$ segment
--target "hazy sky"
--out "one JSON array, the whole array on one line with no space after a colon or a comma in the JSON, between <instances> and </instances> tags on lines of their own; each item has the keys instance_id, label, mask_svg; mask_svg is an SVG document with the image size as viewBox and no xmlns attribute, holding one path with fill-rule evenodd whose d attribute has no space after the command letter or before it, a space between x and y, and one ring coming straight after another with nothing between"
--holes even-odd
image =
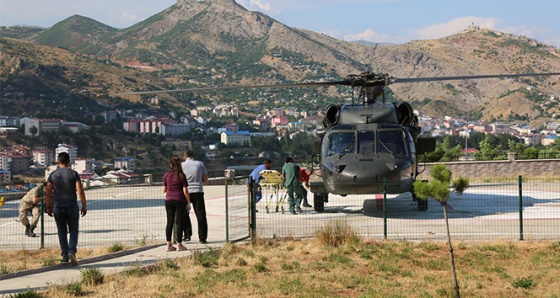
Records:
<instances>
[{"instance_id":1,"label":"hazy sky","mask_svg":"<svg viewBox=\"0 0 560 298\"><path fill-rule=\"evenodd\" d=\"M473 22L479 26L505 32L534 38L540 41L560 47L560 0L536 0L530 1L508 0L324 0L235 0L249 10L262 12L289 26L307 29L322 33L344 40L364 40L376 42L401 43L416 39L425 39L438 38L456 33L464 29ZM49 27L66 18L76 14L88 17L117 28L126 28L159 12L174 4L174 0L0 0L0 26L23 25Z\"/></svg>"}]
</instances>

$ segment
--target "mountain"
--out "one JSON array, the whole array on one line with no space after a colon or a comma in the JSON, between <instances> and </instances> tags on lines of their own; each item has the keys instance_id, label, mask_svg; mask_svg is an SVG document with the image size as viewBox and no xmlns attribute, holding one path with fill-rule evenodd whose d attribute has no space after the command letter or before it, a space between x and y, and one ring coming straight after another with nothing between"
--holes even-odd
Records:
<instances>
[{"instance_id":1,"label":"mountain","mask_svg":"<svg viewBox=\"0 0 560 298\"><path fill-rule=\"evenodd\" d=\"M404 44L388 46L372 46L342 41L312 31L289 27L261 13L248 11L232 0L178 0L176 4L161 12L126 29L118 30L84 17L73 16L31 37L29 41L61 47L97 60L141 69L162 81L147 88L156 89L183 88L240 84L260 84L298 82L336 79L368 70L390 74L399 78L560 71L560 51L556 48L528 38L471 26L462 32L441 39L412 41ZM397 99L407 100L430 115L439 117L465 115L488 120L524 120L541 122L559 118L560 77L556 76L519 79L490 79L390 85L390 89ZM314 90L297 88L286 91L256 90L209 92L207 96L223 100L250 101L259 98L261 106L298 105L302 108L322 108L329 103L342 103L348 96L348 90L332 87ZM144 86L133 86L126 84L110 84L115 91L145 90ZM196 95L164 95L177 103L188 101ZM132 100L140 100L141 96L127 96Z\"/></svg>"},{"instance_id":2,"label":"mountain","mask_svg":"<svg viewBox=\"0 0 560 298\"><path fill-rule=\"evenodd\" d=\"M130 90L143 89L158 89L162 86L167 86L165 82L152 74L135 69L122 67L105 60L92 59L81 54L56 47L36 44L20 40L8 38L0 38L0 115L16 116L57 117L63 118L69 121L80 121L84 114L96 114L119 106L128 107L132 103L115 98L110 98L107 94L114 93L118 89L126 88Z\"/></svg>"},{"instance_id":3,"label":"mountain","mask_svg":"<svg viewBox=\"0 0 560 298\"><path fill-rule=\"evenodd\" d=\"M34 27L18 25L19 26L0 26L0 37L7 37L11 38L24 39L29 38L35 35L40 32L45 30L44 28L38 27Z\"/></svg>"},{"instance_id":4,"label":"mountain","mask_svg":"<svg viewBox=\"0 0 560 298\"><path fill-rule=\"evenodd\" d=\"M140 65L160 69L189 69L199 67L212 67L225 76L227 80L236 81L240 79L240 75L235 73L237 68L245 68L258 64L263 70L255 74L267 79L270 75L278 79L299 80L312 76L309 71L294 67L294 60L303 63L315 64L312 70L319 73L314 77L324 77L326 72L334 71L341 76L364 70L366 66L363 62L364 48L317 33L288 27L261 13L248 11L232 0L178 0L175 5L133 26L122 30L112 31L97 24L100 29L97 33L88 29L95 27L94 21L84 17L74 16L42 32L31 40L42 44L48 36L48 44L54 45L99 57L107 57L124 65ZM280 57L289 57L293 61L283 61Z\"/></svg>"},{"instance_id":5,"label":"mountain","mask_svg":"<svg viewBox=\"0 0 560 298\"><path fill-rule=\"evenodd\" d=\"M40 44L51 45L82 53L96 53L106 46L110 39L104 40L104 38L112 36L118 30L89 18L75 15L56 24L44 31L40 32L33 37L33 41Z\"/></svg>"}]
</instances>

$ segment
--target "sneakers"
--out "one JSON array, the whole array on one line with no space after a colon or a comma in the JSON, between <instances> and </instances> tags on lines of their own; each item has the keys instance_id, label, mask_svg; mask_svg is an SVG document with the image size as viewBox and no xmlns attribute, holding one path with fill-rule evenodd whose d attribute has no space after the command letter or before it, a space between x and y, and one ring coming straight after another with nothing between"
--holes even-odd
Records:
<instances>
[{"instance_id":1,"label":"sneakers","mask_svg":"<svg viewBox=\"0 0 560 298\"><path fill-rule=\"evenodd\" d=\"M61 259L60 263L61 265L65 265L69 264L69 260L65 258Z\"/></svg>"},{"instance_id":2,"label":"sneakers","mask_svg":"<svg viewBox=\"0 0 560 298\"><path fill-rule=\"evenodd\" d=\"M201 240L200 243L202 244L206 244L209 243L205 240Z\"/></svg>"},{"instance_id":3,"label":"sneakers","mask_svg":"<svg viewBox=\"0 0 560 298\"><path fill-rule=\"evenodd\" d=\"M301 208L298 206L296 206L296 209L298 213L302 213L303 212Z\"/></svg>"},{"instance_id":4,"label":"sneakers","mask_svg":"<svg viewBox=\"0 0 560 298\"><path fill-rule=\"evenodd\" d=\"M313 206L307 203L303 203L304 204L301 206L305 207L310 208Z\"/></svg>"},{"instance_id":5,"label":"sneakers","mask_svg":"<svg viewBox=\"0 0 560 298\"><path fill-rule=\"evenodd\" d=\"M188 237L184 237L183 240L184 241L190 241L191 239L191 238L189 235Z\"/></svg>"},{"instance_id":6,"label":"sneakers","mask_svg":"<svg viewBox=\"0 0 560 298\"><path fill-rule=\"evenodd\" d=\"M70 262L73 266L77 266L78 265L78 261L74 253L69 253L68 257Z\"/></svg>"},{"instance_id":7,"label":"sneakers","mask_svg":"<svg viewBox=\"0 0 560 298\"><path fill-rule=\"evenodd\" d=\"M180 243L177 247L177 251L183 251L187 250L187 248L181 244Z\"/></svg>"},{"instance_id":8,"label":"sneakers","mask_svg":"<svg viewBox=\"0 0 560 298\"><path fill-rule=\"evenodd\" d=\"M178 249L173 246L174 245L169 245L166 247L166 251L175 251Z\"/></svg>"},{"instance_id":9,"label":"sneakers","mask_svg":"<svg viewBox=\"0 0 560 298\"><path fill-rule=\"evenodd\" d=\"M293 215L297 215L298 214L294 211L289 212Z\"/></svg>"}]
</instances>

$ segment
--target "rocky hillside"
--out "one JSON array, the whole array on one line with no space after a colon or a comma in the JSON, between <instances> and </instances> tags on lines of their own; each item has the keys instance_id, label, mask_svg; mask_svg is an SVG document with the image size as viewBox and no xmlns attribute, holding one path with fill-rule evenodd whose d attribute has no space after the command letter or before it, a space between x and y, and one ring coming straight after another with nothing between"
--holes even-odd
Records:
<instances>
[{"instance_id":1,"label":"rocky hillside","mask_svg":"<svg viewBox=\"0 0 560 298\"><path fill-rule=\"evenodd\" d=\"M289 27L261 13L248 11L232 0L178 0L175 5L129 28L118 30L85 17L73 16L32 36L29 41L60 47L84 55L77 59L89 59L141 69L162 80L144 84L132 85L116 67L107 70L107 90L122 91L244 84L278 83L336 79L368 70L386 73L401 78L535 72L560 72L560 57L558 49L527 38L484 29L473 26L460 33L437 40L419 40L400 45L375 47L342 41L310 31ZM466 115L489 120L512 120L543 121L559 118L560 76L520 79L492 79L406 84L397 84L390 86L397 98L410 101L418 108L433 116ZM288 91L276 97L289 98L296 102L304 98L320 106L328 102L342 102L340 88L325 88L315 92L294 95ZM262 94L246 92L242 93L214 92L211 96L245 101L258 97L262 100ZM5 31L0 27L0 37ZM137 96L128 99L140 100Z\"/></svg>"}]
</instances>

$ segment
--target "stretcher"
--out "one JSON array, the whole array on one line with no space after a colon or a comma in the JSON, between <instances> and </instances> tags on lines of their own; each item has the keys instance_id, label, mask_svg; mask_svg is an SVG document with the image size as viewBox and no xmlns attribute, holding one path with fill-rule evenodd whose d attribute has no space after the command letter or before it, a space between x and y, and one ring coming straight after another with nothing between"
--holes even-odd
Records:
<instances>
[{"instance_id":1,"label":"stretcher","mask_svg":"<svg viewBox=\"0 0 560 298\"><path fill-rule=\"evenodd\" d=\"M264 170L259 173L263 179L259 183L260 188L263 193L263 198L266 194L266 213L270 213L270 210L273 205L275 212L280 212L283 214L285 211L284 206L283 206L286 201L287 196L284 185L284 179L281 173L275 170Z\"/></svg>"}]
</instances>

